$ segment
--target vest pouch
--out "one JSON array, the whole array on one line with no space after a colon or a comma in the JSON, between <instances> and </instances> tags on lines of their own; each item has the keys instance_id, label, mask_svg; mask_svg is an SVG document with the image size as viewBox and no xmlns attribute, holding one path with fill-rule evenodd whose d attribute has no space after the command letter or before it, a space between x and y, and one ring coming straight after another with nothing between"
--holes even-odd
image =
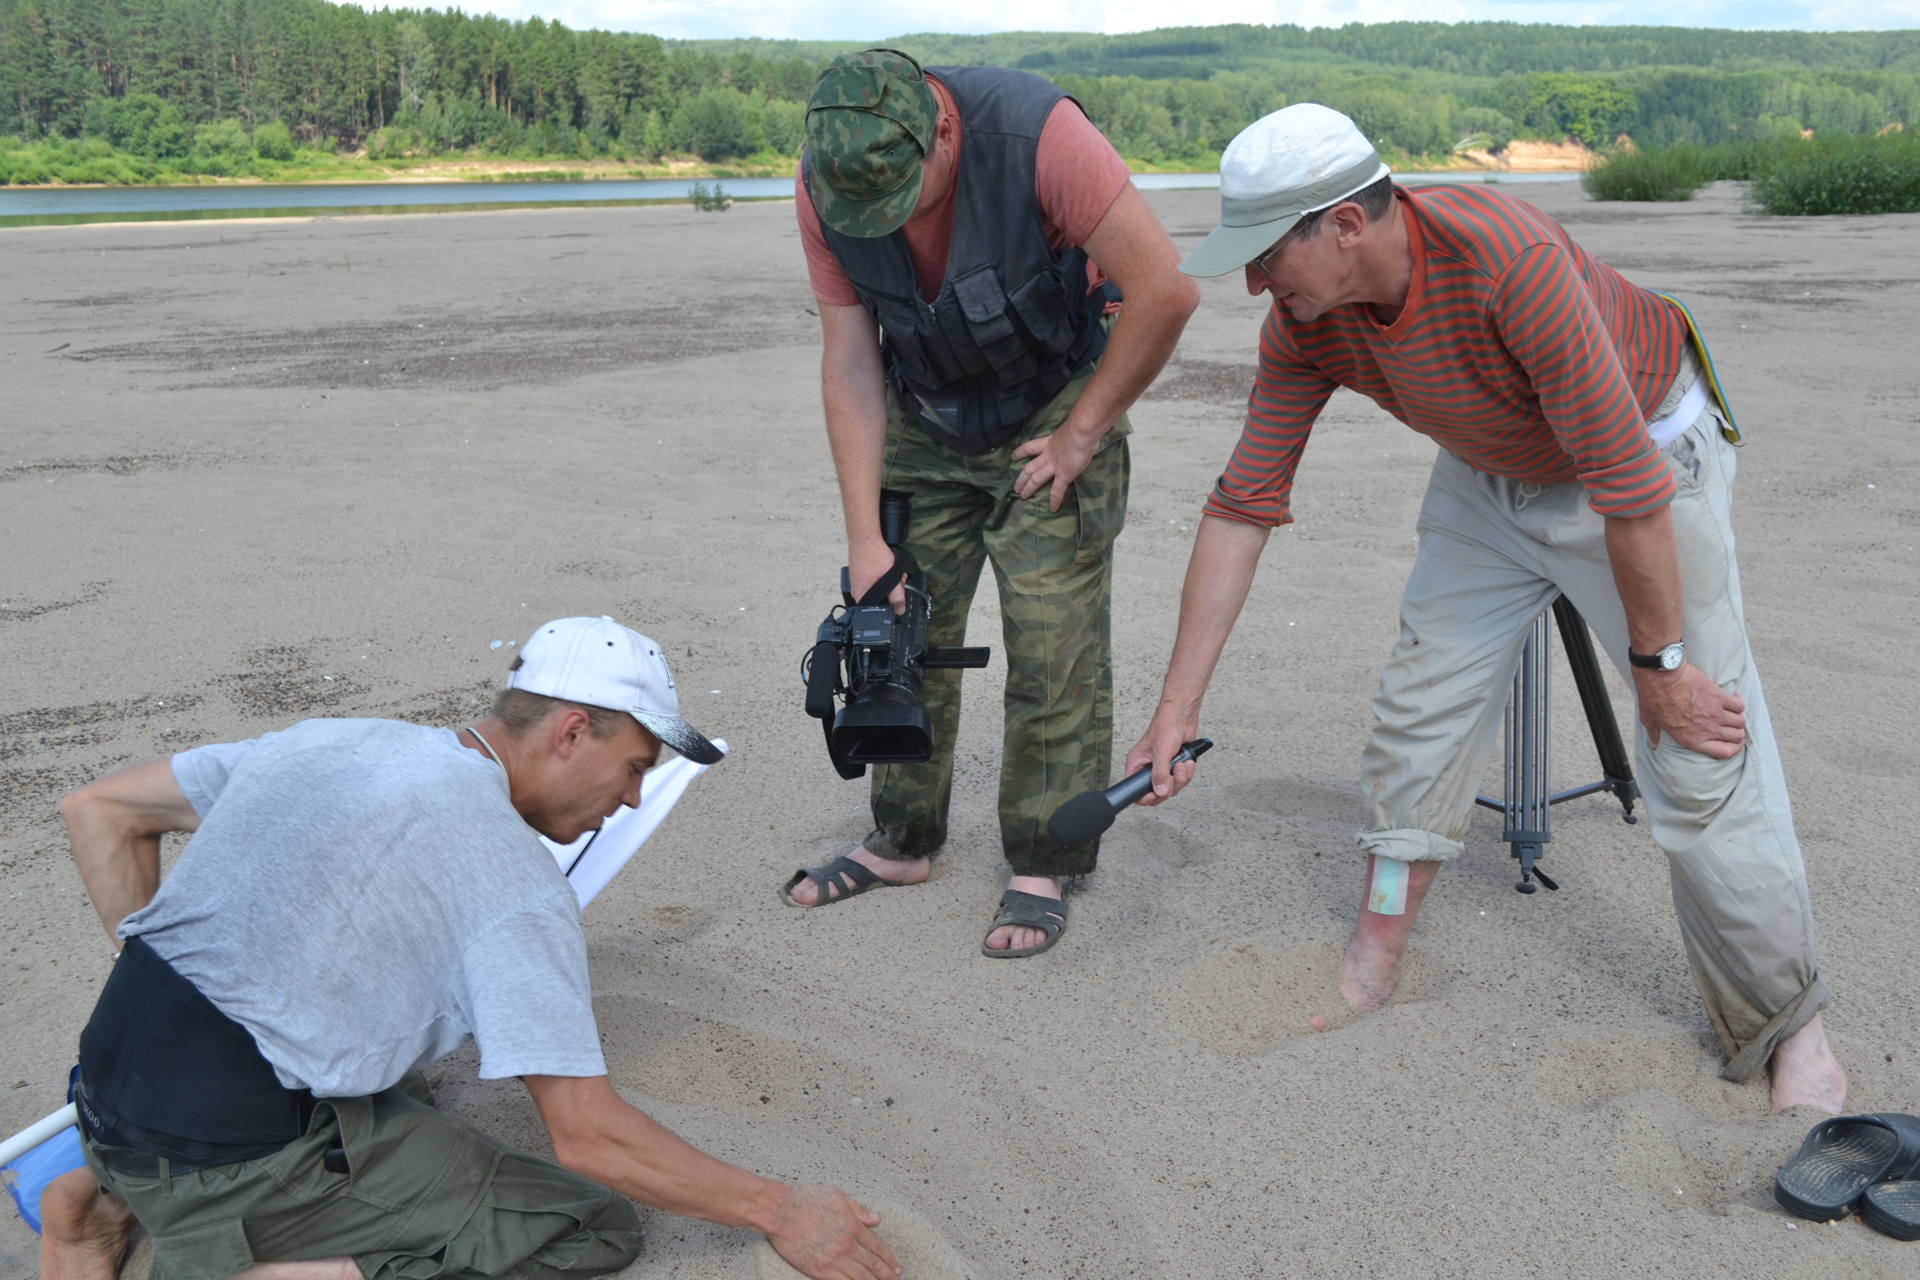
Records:
<instances>
[{"instance_id":1,"label":"vest pouch","mask_svg":"<svg viewBox=\"0 0 1920 1280\"><path fill-rule=\"evenodd\" d=\"M963 420L965 406L960 396L927 394L905 387L902 401L909 407L911 415L933 439L970 453L978 452L978 441L969 440Z\"/></svg>"},{"instance_id":2,"label":"vest pouch","mask_svg":"<svg viewBox=\"0 0 1920 1280\"><path fill-rule=\"evenodd\" d=\"M1066 355L1074 337L1064 289L1059 274L1052 270L1041 270L1015 289L1010 299L1021 323L1041 349L1051 355Z\"/></svg>"},{"instance_id":3,"label":"vest pouch","mask_svg":"<svg viewBox=\"0 0 1920 1280\"><path fill-rule=\"evenodd\" d=\"M1012 389L1033 379L1038 367L1035 355L1027 347L1008 312L1008 303L994 268L988 264L952 281L952 288L975 344L1002 387Z\"/></svg>"},{"instance_id":4,"label":"vest pouch","mask_svg":"<svg viewBox=\"0 0 1920 1280\"><path fill-rule=\"evenodd\" d=\"M930 356L919 330L919 319L911 303L886 299L873 299L873 310L881 331L882 346L890 363L898 365L905 376L923 384L936 385L942 380L930 365Z\"/></svg>"}]
</instances>

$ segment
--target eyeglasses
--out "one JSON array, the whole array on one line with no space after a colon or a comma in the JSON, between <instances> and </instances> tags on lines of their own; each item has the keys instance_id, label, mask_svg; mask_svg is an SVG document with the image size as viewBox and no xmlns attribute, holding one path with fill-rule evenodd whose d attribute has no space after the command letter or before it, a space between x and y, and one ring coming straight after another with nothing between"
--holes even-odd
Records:
<instances>
[{"instance_id":1,"label":"eyeglasses","mask_svg":"<svg viewBox=\"0 0 1920 1280\"><path fill-rule=\"evenodd\" d=\"M1269 273L1269 264L1284 248L1289 242L1300 236L1316 222L1322 211L1317 210L1302 215L1299 221L1283 235L1279 241L1266 252L1252 260L1250 264L1264 274Z\"/></svg>"}]
</instances>

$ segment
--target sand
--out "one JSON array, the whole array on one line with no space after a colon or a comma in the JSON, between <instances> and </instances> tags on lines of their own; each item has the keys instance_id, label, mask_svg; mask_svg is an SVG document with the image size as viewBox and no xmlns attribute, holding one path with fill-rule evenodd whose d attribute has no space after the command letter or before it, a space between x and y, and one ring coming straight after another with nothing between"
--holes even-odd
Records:
<instances>
[{"instance_id":1,"label":"sand","mask_svg":"<svg viewBox=\"0 0 1920 1280\"><path fill-rule=\"evenodd\" d=\"M1217 747L1178 803L1121 819L1056 951L1014 964L977 956L1004 870L993 832L1001 662L968 677L951 842L930 884L805 914L775 900L789 871L842 852L865 832L864 785L838 781L801 706L796 666L827 606L845 547L817 400L818 339L790 206L766 202L714 216L668 207L0 230L0 931L0 1131L55 1108L109 951L67 855L55 805L63 790L114 766L319 715L386 715L454 725L478 715L517 641L548 616L609 612L667 643L690 719L736 746L584 917L614 1083L635 1103L710 1151L779 1177L837 1181L880 1206L916 1280L1026 1276L1913 1275L1920 1253L1861 1226L1796 1223L1771 1205L1771 1175L1818 1116L1768 1116L1765 1081L1730 1085L1683 959L1658 850L1603 797L1560 806L1547 865L1563 889L1523 898L1490 812L1427 900L1399 998L1383 1013L1343 1021L1333 980L1360 894L1357 767L1433 447L1351 394L1332 402L1299 473L1295 527L1276 535L1204 715ZM1794 791L1833 1005L1828 1022L1860 1109L1920 1110L1920 1008L1912 976L1920 507L1920 216L1779 221L1746 215L1728 186L1678 206L1591 205L1569 184L1518 188L1635 280L1678 289L1698 309L1747 430L1737 510L1750 624ZM1134 500L1117 555L1116 697L1122 746L1137 737L1156 698L1199 504L1235 439L1262 309L1233 278L1211 283L1172 368L1136 412ZM779 1275L751 1234L655 1214L634 1278ZM545 1138L518 1082L477 1083L470 1051L433 1068L445 1106L537 1151ZM1559 786L1598 776L1563 668L1555 742ZM1184 247L1212 226L1210 193L1149 196ZM0 1214L0 1275L31 1274L34 1238ZM973 604L975 640L999 645L991 592Z\"/></svg>"}]
</instances>

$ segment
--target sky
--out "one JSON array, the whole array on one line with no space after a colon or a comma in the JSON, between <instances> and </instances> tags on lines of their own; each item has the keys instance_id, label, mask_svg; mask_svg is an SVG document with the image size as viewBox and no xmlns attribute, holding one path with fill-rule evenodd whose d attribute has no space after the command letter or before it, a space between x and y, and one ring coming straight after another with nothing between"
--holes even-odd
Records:
<instances>
[{"instance_id":1,"label":"sky","mask_svg":"<svg viewBox=\"0 0 1920 1280\"><path fill-rule=\"evenodd\" d=\"M513 18L556 17L570 26L648 32L669 38L760 37L864 40L919 31L982 33L1013 30L1127 32L1167 26L1240 22L1333 26L1355 21L1501 21L1620 25L1640 24L1753 29L1847 30L1920 28L1920 0L1592 0L1289 0L1189 0L1175 8L1157 0L972 0L958 9L861 0L463 0L458 7Z\"/></svg>"}]
</instances>

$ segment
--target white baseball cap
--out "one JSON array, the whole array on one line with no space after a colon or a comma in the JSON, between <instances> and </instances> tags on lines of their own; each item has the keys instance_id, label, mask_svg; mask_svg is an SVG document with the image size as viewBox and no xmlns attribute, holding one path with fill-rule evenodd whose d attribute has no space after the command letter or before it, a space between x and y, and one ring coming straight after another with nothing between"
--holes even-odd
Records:
<instances>
[{"instance_id":1,"label":"white baseball cap","mask_svg":"<svg viewBox=\"0 0 1920 1280\"><path fill-rule=\"evenodd\" d=\"M507 681L508 687L581 704L625 712L682 756L705 766L721 760L725 753L681 718L674 682L658 643L606 617L567 617L542 625L524 645Z\"/></svg>"},{"instance_id":2,"label":"white baseball cap","mask_svg":"<svg viewBox=\"0 0 1920 1280\"><path fill-rule=\"evenodd\" d=\"M1239 269L1272 246L1307 213L1331 207L1391 173L1350 117L1319 104L1299 103L1269 114L1239 133L1223 152L1220 169L1221 219L1216 229L1179 264L1179 271L1192 276L1214 277Z\"/></svg>"}]
</instances>

